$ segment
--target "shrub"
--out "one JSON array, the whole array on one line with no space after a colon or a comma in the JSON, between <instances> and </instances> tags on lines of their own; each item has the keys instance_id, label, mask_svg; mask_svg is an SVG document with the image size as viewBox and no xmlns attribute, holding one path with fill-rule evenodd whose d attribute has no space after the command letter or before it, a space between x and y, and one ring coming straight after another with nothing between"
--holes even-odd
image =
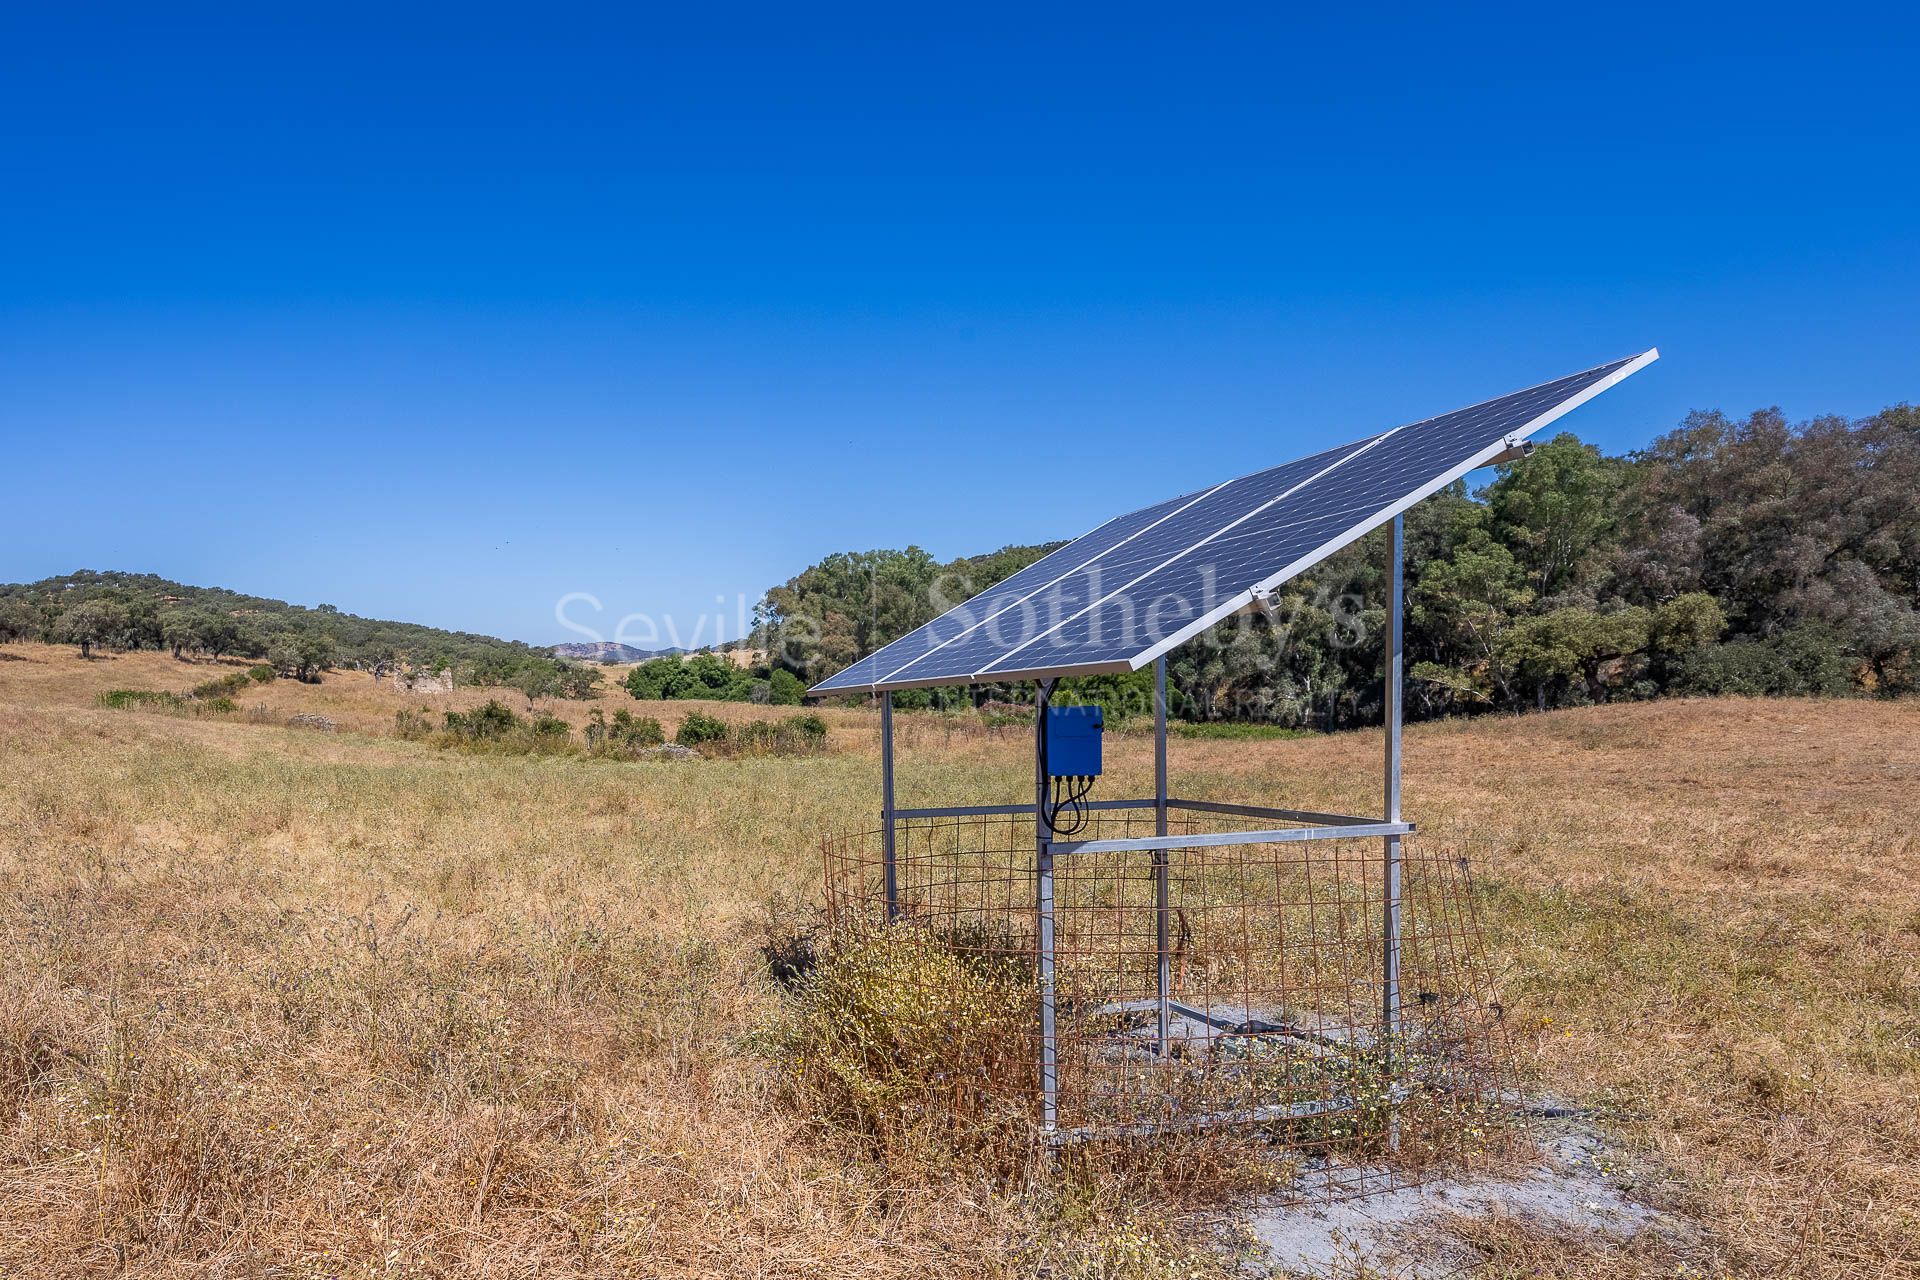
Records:
<instances>
[{"instance_id":1,"label":"shrub","mask_svg":"<svg viewBox=\"0 0 1920 1280\"><path fill-rule=\"evenodd\" d=\"M206 681L192 689L192 696L199 698L213 698L230 697L248 688L252 681L251 672L240 670Z\"/></svg>"},{"instance_id":2,"label":"shrub","mask_svg":"<svg viewBox=\"0 0 1920 1280\"><path fill-rule=\"evenodd\" d=\"M664 731L659 721L651 717L637 717L624 708L614 713L610 730L610 737L625 744L640 747L649 747L663 744L666 740Z\"/></svg>"},{"instance_id":3,"label":"shrub","mask_svg":"<svg viewBox=\"0 0 1920 1280\"><path fill-rule=\"evenodd\" d=\"M567 754L573 750L570 727L564 719L545 713L524 720L499 700L491 700L465 713L449 711L444 714L444 729L434 737L437 745L493 754ZM396 714L396 731L403 737L428 736L426 714L403 712Z\"/></svg>"},{"instance_id":4,"label":"shrub","mask_svg":"<svg viewBox=\"0 0 1920 1280\"><path fill-rule=\"evenodd\" d=\"M609 724L597 707L591 712L586 734L588 749L594 753L622 758L633 758L642 750L661 745L665 740L664 731L658 720L650 717L637 717L625 709L617 710Z\"/></svg>"},{"instance_id":5,"label":"shrub","mask_svg":"<svg viewBox=\"0 0 1920 1280\"><path fill-rule=\"evenodd\" d=\"M784 669L775 669L768 678L769 701L775 705L800 705L803 699L805 687L802 681L793 673Z\"/></svg>"},{"instance_id":6,"label":"shrub","mask_svg":"<svg viewBox=\"0 0 1920 1280\"><path fill-rule=\"evenodd\" d=\"M205 705L207 710L223 714L234 712L238 709L238 705L233 698L225 696L220 696L207 701Z\"/></svg>"},{"instance_id":7,"label":"shrub","mask_svg":"<svg viewBox=\"0 0 1920 1280\"><path fill-rule=\"evenodd\" d=\"M728 725L716 718L697 711L689 713L679 726L675 739L676 743L683 746L693 746L724 741L728 735Z\"/></svg>"},{"instance_id":8,"label":"shrub","mask_svg":"<svg viewBox=\"0 0 1920 1280\"><path fill-rule=\"evenodd\" d=\"M264 684L269 683L276 678L275 668L269 663L260 663L249 668L247 675L255 683Z\"/></svg>"},{"instance_id":9,"label":"shrub","mask_svg":"<svg viewBox=\"0 0 1920 1280\"><path fill-rule=\"evenodd\" d=\"M972 931L939 933L897 924L838 941L798 981L770 1040L783 1065L790 1103L817 1123L858 1136L888 1157L912 1159L965 1149L1011 1149L1025 1130L1032 1072L1031 1035L1035 991L1030 964L1013 941Z\"/></svg>"},{"instance_id":10,"label":"shrub","mask_svg":"<svg viewBox=\"0 0 1920 1280\"><path fill-rule=\"evenodd\" d=\"M498 700L490 699L485 704L465 713L448 710L444 716L445 732L474 742L502 738L522 727L523 722L512 710Z\"/></svg>"}]
</instances>

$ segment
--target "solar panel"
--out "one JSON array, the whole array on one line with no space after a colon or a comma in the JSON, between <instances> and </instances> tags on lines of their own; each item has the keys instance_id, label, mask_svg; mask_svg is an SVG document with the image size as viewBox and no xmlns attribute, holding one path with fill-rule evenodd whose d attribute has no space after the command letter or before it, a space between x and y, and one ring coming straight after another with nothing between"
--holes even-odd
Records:
<instances>
[{"instance_id":1,"label":"solar panel","mask_svg":"<svg viewBox=\"0 0 1920 1280\"><path fill-rule=\"evenodd\" d=\"M1654 360L1658 352L1649 351L1433 418L1407 425L1118 517L814 687L815 694L1134 671L1229 616Z\"/></svg>"}]
</instances>

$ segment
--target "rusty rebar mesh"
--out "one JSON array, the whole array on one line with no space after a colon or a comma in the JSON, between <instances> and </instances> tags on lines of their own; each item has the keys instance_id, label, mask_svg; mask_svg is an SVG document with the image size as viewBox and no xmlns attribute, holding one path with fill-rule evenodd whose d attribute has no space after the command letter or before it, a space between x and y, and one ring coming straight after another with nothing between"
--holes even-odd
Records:
<instances>
[{"instance_id":1,"label":"rusty rebar mesh","mask_svg":"<svg viewBox=\"0 0 1920 1280\"><path fill-rule=\"evenodd\" d=\"M1162 958L1153 851L1065 853L1055 857L1057 1121L1064 1142L1203 1131L1235 1135L1286 1162L1297 1197L1354 1194L1482 1162L1510 1145L1509 1065L1484 959L1465 860L1454 847L1413 837L1404 841L1399 1019L1389 1025L1382 1005L1384 861L1380 837L1194 847L1166 852L1167 1029L1163 1042L1157 977ZM1026 988L1030 1009L999 1032L1027 1042L998 1057L1001 1077L964 1082L951 1070L941 1083L954 1108L977 1108L983 1091L1018 1096L1039 1116L1039 1002L1034 823L1029 815L900 820L896 829L897 918L887 924L882 836L878 831L830 839L825 846L831 946L846 947L907 935L950 956L951 964L914 967L915 981ZM1153 835L1152 809L1094 811L1077 840ZM1170 835L1269 827L1273 822L1173 811ZM923 993L961 1010L970 1006L965 992Z\"/></svg>"}]
</instances>

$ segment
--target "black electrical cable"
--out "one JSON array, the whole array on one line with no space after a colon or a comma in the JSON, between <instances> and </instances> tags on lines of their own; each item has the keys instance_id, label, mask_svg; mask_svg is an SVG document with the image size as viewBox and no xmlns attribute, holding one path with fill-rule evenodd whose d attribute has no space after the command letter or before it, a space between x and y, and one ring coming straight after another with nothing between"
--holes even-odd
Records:
<instances>
[{"instance_id":1,"label":"black electrical cable","mask_svg":"<svg viewBox=\"0 0 1920 1280\"><path fill-rule=\"evenodd\" d=\"M1058 777L1051 779L1051 811L1045 814L1049 829L1054 835L1073 835L1084 829L1089 815L1085 802L1095 780L1091 775L1070 778ZM1061 817L1062 809L1073 815L1064 821Z\"/></svg>"}]
</instances>

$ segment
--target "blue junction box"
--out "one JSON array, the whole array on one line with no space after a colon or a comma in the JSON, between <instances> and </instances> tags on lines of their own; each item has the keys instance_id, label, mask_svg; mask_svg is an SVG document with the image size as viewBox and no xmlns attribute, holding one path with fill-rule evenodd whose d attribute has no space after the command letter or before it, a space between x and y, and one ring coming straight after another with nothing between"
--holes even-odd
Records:
<instances>
[{"instance_id":1,"label":"blue junction box","mask_svg":"<svg viewBox=\"0 0 1920 1280\"><path fill-rule=\"evenodd\" d=\"M1103 712L1099 706L1050 706L1047 710L1046 739L1046 766L1048 775L1054 777L1095 777L1102 773Z\"/></svg>"}]
</instances>

